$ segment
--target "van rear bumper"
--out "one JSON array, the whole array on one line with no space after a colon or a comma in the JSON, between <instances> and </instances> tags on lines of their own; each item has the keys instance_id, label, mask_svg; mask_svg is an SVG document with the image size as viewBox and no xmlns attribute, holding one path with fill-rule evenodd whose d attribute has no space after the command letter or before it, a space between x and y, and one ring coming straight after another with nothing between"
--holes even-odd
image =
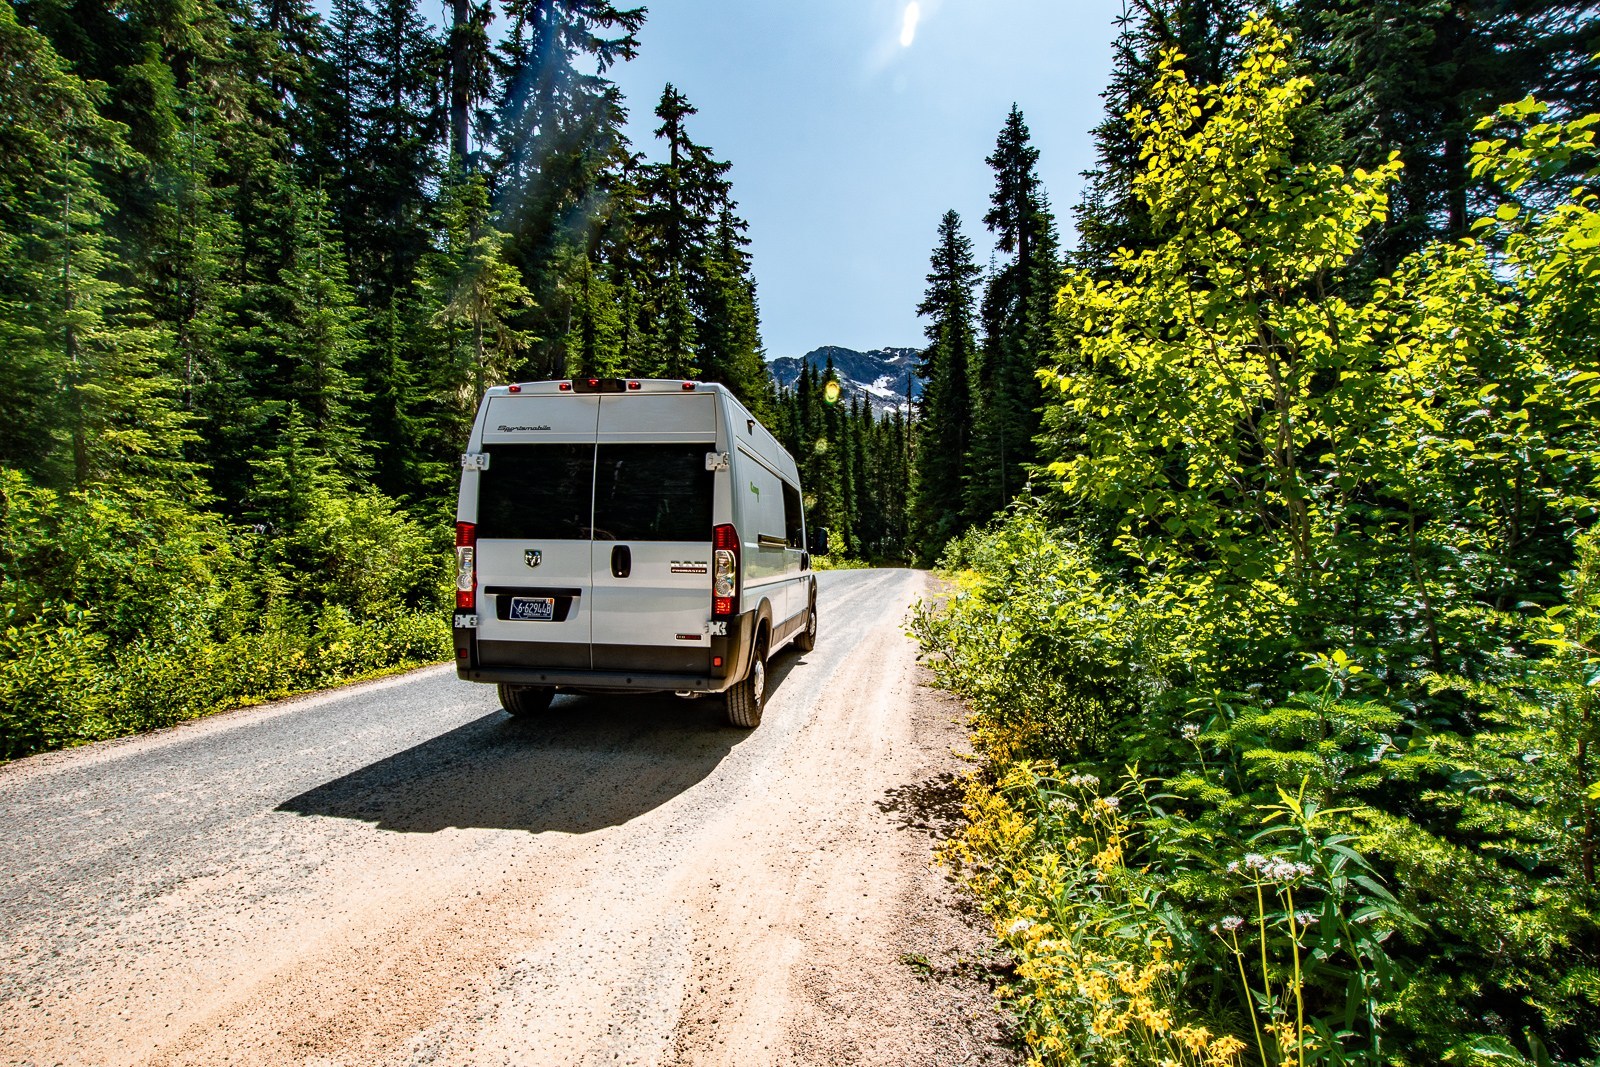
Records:
<instances>
[{"instance_id":1,"label":"van rear bumper","mask_svg":"<svg viewBox=\"0 0 1600 1067\"><path fill-rule=\"evenodd\" d=\"M491 667L469 668L458 668L458 676L464 680L489 683L506 683L516 685L647 691L689 691L715 693L724 691L734 683L735 678L717 678L688 674L515 667Z\"/></svg>"},{"instance_id":2,"label":"van rear bumper","mask_svg":"<svg viewBox=\"0 0 1600 1067\"><path fill-rule=\"evenodd\" d=\"M574 653L583 653L580 662L589 660L588 645L557 646L531 643L512 649L513 642L485 642L481 648L475 629L459 627L453 629L458 677L462 680L494 684L646 691L687 691L720 694L746 676L756 631L757 613L751 610L730 621L727 636L712 636L703 661L708 667L713 657L720 657L723 665L705 670L662 670L639 664L643 669L598 669L573 663Z\"/></svg>"}]
</instances>

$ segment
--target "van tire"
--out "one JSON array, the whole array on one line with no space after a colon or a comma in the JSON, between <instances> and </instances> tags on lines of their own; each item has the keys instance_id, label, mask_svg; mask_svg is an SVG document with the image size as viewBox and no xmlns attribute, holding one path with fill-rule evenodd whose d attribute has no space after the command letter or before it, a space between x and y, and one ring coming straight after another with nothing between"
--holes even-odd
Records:
<instances>
[{"instance_id":1,"label":"van tire","mask_svg":"<svg viewBox=\"0 0 1600 1067\"><path fill-rule=\"evenodd\" d=\"M814 596L809 603L806 624L802 631L795 637L793 643L795 648L802 653L814 651L816 643L818 620Z\"/></svg>"},{"instance_id":2,"label":"van tire","mask_svg":"<svg viewBox=\"0 0 1600 1067\"><path fill-rule=\"evenodd\" d=\"M733 726L751 730L760 724L766 696L767 672L766 662L767 652L764 633L753 653L749 670L745 677L726 692L726 710L729 723Z\"/></svg>"},{"instance_id":3,"label":"van tire","mask_svg":"<svg viewBox=\"0 0 1600 1067\"><path fill-rule=\"evenodd\" d=\"M505 710L514 717L529 717L541 714L549 709L555 693L554 686L522 686L500 683L498 687L498 694Z\"/></svg>"}]
</instances>

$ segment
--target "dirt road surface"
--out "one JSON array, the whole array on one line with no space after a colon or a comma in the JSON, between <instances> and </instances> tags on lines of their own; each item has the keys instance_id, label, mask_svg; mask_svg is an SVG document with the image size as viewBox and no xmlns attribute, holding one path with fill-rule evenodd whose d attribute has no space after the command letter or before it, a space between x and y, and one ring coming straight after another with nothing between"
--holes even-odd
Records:
<instances>
[{"instance_id":1,"label":"dirt road surface","mask_svg":"<svg viewBox=\"0 0 1600 1067\"><path fill-rule=\"evenodd\" d=\"M893 570L822 574L817 650L777 656L766 720L752 733L725 727L716 700L564 696L534 723L510 720L490 687L459 682L450 666L213 718L150 736L23 760L0 771L0 1064L599 1065L1014 1064L993 1006L984 935L928 859L953 814L959 707L926 686L903 621L926 576Z\"/></svg>"}]
</instances>

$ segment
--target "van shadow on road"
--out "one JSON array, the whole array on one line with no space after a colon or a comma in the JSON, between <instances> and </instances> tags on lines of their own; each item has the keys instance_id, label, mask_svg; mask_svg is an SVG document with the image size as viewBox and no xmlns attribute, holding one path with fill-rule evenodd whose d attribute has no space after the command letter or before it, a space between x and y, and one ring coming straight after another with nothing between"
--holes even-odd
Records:
<instances>
[{"instance_id":1,"label":"van shadow on road","mask_svg":"<svg viewBox=\"0 0 1600 1067\"><path fill-rule=\"evenodd\" d=\"M683 701L669 694L619 695L560 695L545 715L518 721L500 710L304 792L280 804L277 811L359 820L388 831L430 833L453 827L582 833L624 823L661 805L703 780L748 732L727 726L720 697ZM774 685L786 674L794 659L785 655L771 665Z\"/></svg>"}]
</instances>

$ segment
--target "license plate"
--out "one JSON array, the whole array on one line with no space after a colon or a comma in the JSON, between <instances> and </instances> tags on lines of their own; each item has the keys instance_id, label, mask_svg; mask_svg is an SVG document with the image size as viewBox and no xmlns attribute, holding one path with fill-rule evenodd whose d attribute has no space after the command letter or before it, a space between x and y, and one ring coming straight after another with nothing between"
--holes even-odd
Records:
<instances>
[{"instance_id":1,"label":"license plate","mask_svg":"<svg viewBox=\"0 0 1600 1067\"><path fill-rule=\"evenodd\" d=\"M554 621L554 598L546 597L513 597L510 604L509 619L515 621Z\"/></svg>"}]
</instances>

